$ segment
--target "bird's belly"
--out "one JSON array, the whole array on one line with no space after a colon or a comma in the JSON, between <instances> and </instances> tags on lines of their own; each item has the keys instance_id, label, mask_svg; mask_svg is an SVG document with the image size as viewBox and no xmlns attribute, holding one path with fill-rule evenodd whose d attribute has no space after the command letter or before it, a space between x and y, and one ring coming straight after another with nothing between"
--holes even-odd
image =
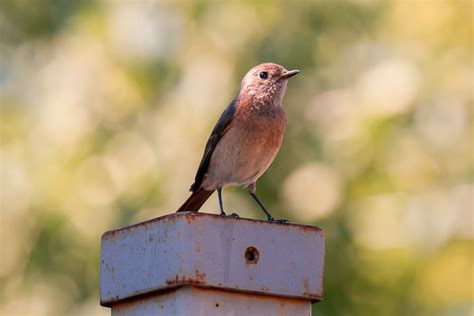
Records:
<instances>
[{"instance_id":1,"label":"bird's belly","mask_svg":"<svg viewBox=\"0 0 474 316\"><path fill-rule=\"evenodd\" d=\"M232 124L217 145L212 155L207 176L203 184L205 188L221 187L227 184L232 183L242 185L247 185L257 180L265 171L269 166L275 157L281 145L285 128L284 124L276 124L270 120L266 120L265 122L256 124L249 122L245 124Z\"/></svg>"}]
</instances>

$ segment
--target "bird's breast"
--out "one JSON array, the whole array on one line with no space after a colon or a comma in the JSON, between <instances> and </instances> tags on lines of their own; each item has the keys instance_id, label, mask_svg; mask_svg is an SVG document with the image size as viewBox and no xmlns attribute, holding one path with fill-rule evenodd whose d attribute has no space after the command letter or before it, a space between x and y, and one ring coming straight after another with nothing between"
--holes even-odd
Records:
<instances>
[{"instance_id":1,"label":"bird's breast","mask_svg":"<svg viewBox=\"0 0 474 316\"><path fill-rule=\"evenodd\" d=\"M275 157L281 145L286 127L286 116L284 110L282 108L250 113L248 112L237 112L227 131L217 145L212 156L208 170L208 181L222 185L229 183L248 184L256 180L268 167Z\"/></svg>"},{"instance_id":2,"label":"bird's breast","mask_svg":"<svg viewBox=\"0 0 474 316\"><path fill-rule=\"evenodd\" d=\"M279 150L286 126L286 116L282 108L280 111L275 110L266 112L265 110L257 110L249 115L245 113L235 118L234 133L241 141L237 146L245 147L248 151L258 155L259 154L265 155L277 148Z\"/></svg>"}]
</instances>

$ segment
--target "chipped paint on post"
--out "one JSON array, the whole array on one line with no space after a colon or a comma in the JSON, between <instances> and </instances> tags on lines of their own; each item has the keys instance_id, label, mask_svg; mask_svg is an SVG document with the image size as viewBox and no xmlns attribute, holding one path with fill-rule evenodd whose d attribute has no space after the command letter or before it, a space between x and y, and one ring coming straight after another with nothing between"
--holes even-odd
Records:
<instances>
[{"instance_id":1,"label":"chipped paint on post","mask_svg":"<svg viewBox=\"0 0 474 316\"><path fill-rule=\"evenodd\" d=\"M255 220L234 218L202 213L177 213L105 233L102 238L101 261L101 305L112 307L113 315L147 315L142 313L134 314L132 310L138 310L148 303L156 307L160 301L167 306L165 315L181 315L173 305L183 300L192 305L206 306L210 302L189 298L198 296L203 291L211 291L214 298L225 297L227 312L232 310L231 298L235 297L235 309L243 303L238 303L244 296L256 304L253 310L258 311L256 303L278 300L288 311L280 315L310 315L302 310L310 311L311 302L322 300L324 256L324 243L322 230L317 227L289 224L281 224ZM221 314L224 309L220 308L214 315ZM207 312L207 306L205 315L213 315L211 311Z\"/></svg>"}]
</instances>

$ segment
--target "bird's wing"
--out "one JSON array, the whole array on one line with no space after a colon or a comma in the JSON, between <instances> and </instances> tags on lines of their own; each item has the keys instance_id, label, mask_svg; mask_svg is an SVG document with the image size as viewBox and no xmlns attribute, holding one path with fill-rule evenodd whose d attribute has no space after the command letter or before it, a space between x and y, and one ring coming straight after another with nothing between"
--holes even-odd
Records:
<instances>
[{"instance_id":1,"label":"bird's wing","mask_svg":"<svg viewBox=\"0 0 474 316\"><path fill-rule=\"evenodd\" d=\"M195 177L195 182L191 186L190 191L194 192L194 191L198 190L201 185L208 168L212 154L218 143L222 137L226 132L236 112L236 97L227 107L221 115L212 132L207 142L202 159Z\"/></svg>"}]
</instances>

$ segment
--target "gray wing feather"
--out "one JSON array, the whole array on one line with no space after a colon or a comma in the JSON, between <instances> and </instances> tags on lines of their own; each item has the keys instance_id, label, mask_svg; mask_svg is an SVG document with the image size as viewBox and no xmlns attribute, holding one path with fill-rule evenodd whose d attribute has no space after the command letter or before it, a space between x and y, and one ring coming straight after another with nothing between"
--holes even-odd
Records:
<instances>
[{"instance_id":1,"label":"gray wing feather","mask_svg":"<svg viewBox=\"0 0 474 316\"><path fill-rule=\"evenodd\" d=\"M218 121L213 129L205 147L204 153L197 172L195 178L195 182L191 186L190 191L195 192L201 185L205 175L207 172L212 154L218 143L227 130L236 112L236 102L237 98L235 98L227 107L221 115Z\"/></svg>"}]
</instances>

